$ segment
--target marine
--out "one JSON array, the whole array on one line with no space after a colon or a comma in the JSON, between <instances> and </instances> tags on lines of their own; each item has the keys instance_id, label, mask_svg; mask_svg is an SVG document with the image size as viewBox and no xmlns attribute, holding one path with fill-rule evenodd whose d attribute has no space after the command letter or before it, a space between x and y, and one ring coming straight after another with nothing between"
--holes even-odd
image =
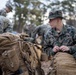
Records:
<instances>
[{"instance_id":1,"label":"marine","mask_svg":"<svg viewBox=\"0 0 76 75\"><path fill-rule=\"evenodd\" d=\"M8 0L5 6L6 6L6 7L0 10L0 15L5 16L6 18L7 14L7 13L12 12L13 8L13 6L11 2L9 1Z\"/></svg>"},{"instance_id":2,"label":"marine","mask_svg":"<svg viewBox=\"0 0 76 75\"><path fill-rule=\"evenodd\" d=\"M44 41L45 39L44 51L48 56L48 58L50 58L52 62L52 65L51 63L53 70L54 71L51 71L49 75L54 75L52 74L57 75L65 75L63 74L68 75L75 75L76 73L76 66L75 68L76 64L76 59L75 61L76 57L76 28L72 26L65 24L67 25L64 25L62 19L64 19L63 15L62 17L62 11L60 10L55 10L57 9L53 10L49 13L48 19L49 17L49 23L51 27L51 31L50 29L45 35L45 37Z\"/></svg>"},{"instance_id":3,"label":"marine","mask_svg":"<svg viewBox=\"0 0 76 75\"><path fill-rule=\"evenodd\" d=\"M43 47L44 41L44 36L47 31L51 29L52 28L48 25L43 25L45 24L41 25L40 25L36 27L34 31L32 36L33 40L33 42L35 42L37 38L38 37L42 37L40 38L41 42L40 43Z\"/></svg>"}]
</instances>

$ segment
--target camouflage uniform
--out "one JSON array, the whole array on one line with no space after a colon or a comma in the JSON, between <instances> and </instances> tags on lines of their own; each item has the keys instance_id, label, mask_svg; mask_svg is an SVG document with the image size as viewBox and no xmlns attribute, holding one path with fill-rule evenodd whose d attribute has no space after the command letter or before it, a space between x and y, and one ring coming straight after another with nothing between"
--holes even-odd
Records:
<instances>
[{"instance_id":1,"label":"camouflage uniform","mask_svg":"<svg viewBox=\"0 0 76 75\"><path fill-rule=\"evenodd\" d=\"M74 56L76 59L76 28L72 27L74 26L64 25L62 22L62 14L60 10L55 10L57 11L50 12L49 15L49 22L51 26L51 30L47 31L47 32L44 37L45 37L44 40L45 41L44 46L44 52L47 53L52 62L51 65L52 68L49 74L47 75L76 75L76 66L75 68L76 64L76 60L72 57ZM64 49L64 50L60 48L63 47Z\"/></svg>"},{"instance_id":2,"label":"camouflage uniform","mask_svg":"<svg viewBox=\"0 0 76 75\"><path fill-rule=\"evenodd\" d=\"M33 33L33 36L31 36L35 39L33 41L37 40L36 39L36 35L38 34L38 36L42 36L41 46L42 45L44 44L44 36L47 31L51 29L52 28L48 25L40 25L36 27Z\"/></svg>"},{"instance_id":3,"label":"camouflage uniform","mask_svg":"<svg viewBox=\"0 0 76 75\"><path fill-rule=\"evenodd\" d=\"M48 55L54 55L55 54L52 50L55 45L60 46L65 45L69 47L70 49L71 50L67 53L73 54L73 56L76 51L76 44L75 46L76 40L76 29L73 27L68 25L64 25L63 28L62 32L58 33L54 30L56 29L52 29L46 33L45 38L45 43L46 41L45 45L44 50Z\"/></svg>"},{"instance_id":4,"label":"camouflage uniform","mask_svg":"<svg viewBox=\"0 0 76 75\"><path fill-rule=\"evenodd\" d=\"M0 33L11 32L12 32L13 26L11 22L5 17L4 16L0 16Z\"/></svg>"}]
</instances>

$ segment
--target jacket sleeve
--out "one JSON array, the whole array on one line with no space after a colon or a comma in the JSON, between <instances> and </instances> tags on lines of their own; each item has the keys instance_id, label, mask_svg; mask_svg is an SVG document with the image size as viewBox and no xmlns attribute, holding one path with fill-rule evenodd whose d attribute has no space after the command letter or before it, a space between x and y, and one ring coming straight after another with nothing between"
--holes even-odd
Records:
<instances>
[{"instance_id":1,"label":"jacket sleeve","mask_svg":"<svg viewBox=\"0 0 76 75\"><path fill-rule=\"evenodd\" d=\"M72 54L76 53L76 29L74 27L73 31L72 36L73 34L73 45L68 47L71 49L70 50L70 54Z\"/></svg>"},{"instance_id":2,"label":"jacket sleeve","mask_svg":"<svg viewBox=\"0 0 76 75\"><path fill-rule=\"evenodd\" d=\"M52 49L53 49L54 42L55 40L51 33L51 31L49 31L45 34L44 39L44 48L43 49L44 51L48 56L53 55L55 54Z\"/></svg>"},{"instance_id":3,"label":"jacket sleeve","mask_svg":"<svg viewBox=\"0 0 76 75\"><path fill-rule=\"evenodd\" d=\"M9 20L7 28L5 28L5 32L12 32L13 30L13 26L11 22Z\"/></svg>"},{"instance_id":4,"label":"jacket sleeve","mask_svg":"<svg viewBox=\"0 0 76 75\"><path fill-rule=\"evenodd\" d=\"M0 24L0 34L3 33L3 27L1 21Z\"/></svg>"}]
</instances>

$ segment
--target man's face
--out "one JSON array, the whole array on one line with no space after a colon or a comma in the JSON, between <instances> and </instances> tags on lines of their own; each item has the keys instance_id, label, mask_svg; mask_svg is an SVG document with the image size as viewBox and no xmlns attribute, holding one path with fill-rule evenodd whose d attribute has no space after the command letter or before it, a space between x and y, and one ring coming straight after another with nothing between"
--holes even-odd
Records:
<instances>
[{"instance_id":1,"label":"man's face","mask_svg":"<svg viewBox=\"0 0 76 75\"><path fill-rule=\"evenodd\" d=\"M57 24L57 19L50 19L49 21L50 25L52 28L56 28Z\"/></svg>"},{"instance_id":2,"label":"man's face","mask_svg":"<svg viewBox=\"0 0 76 75\"><path fill-rule=\"evenodd\" d=\"M9 13L10 11L10 10L7 6L6 8L6 12Z\"/></svg>"}]
</instances>

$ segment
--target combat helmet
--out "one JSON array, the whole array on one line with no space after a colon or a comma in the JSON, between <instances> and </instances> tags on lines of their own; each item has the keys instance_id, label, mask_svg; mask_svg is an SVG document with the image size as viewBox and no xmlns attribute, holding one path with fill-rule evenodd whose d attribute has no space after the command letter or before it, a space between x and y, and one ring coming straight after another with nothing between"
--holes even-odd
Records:
<instances>
[{"instance_id":1,"label":"combat helmet","mask_svg":"<svg viewBox=\"0 0 76 75\"><path fill-rule=\"evenodd\" d=\"M9 1L7 1L6 6L11 12L13 8L12 6L13 6L11 2Z\"/></svg>"},{"instance_id":2,"label":"combat helmet","mask_svg":"<svg viewBox=\"0 0 76 75\"><path fill-rule=\"evenodd\" d=\"M63 19L62 12L61 10L54 10L50 12L48 18L51 19L59 18Z\"/></svg>"}]
</instances>

